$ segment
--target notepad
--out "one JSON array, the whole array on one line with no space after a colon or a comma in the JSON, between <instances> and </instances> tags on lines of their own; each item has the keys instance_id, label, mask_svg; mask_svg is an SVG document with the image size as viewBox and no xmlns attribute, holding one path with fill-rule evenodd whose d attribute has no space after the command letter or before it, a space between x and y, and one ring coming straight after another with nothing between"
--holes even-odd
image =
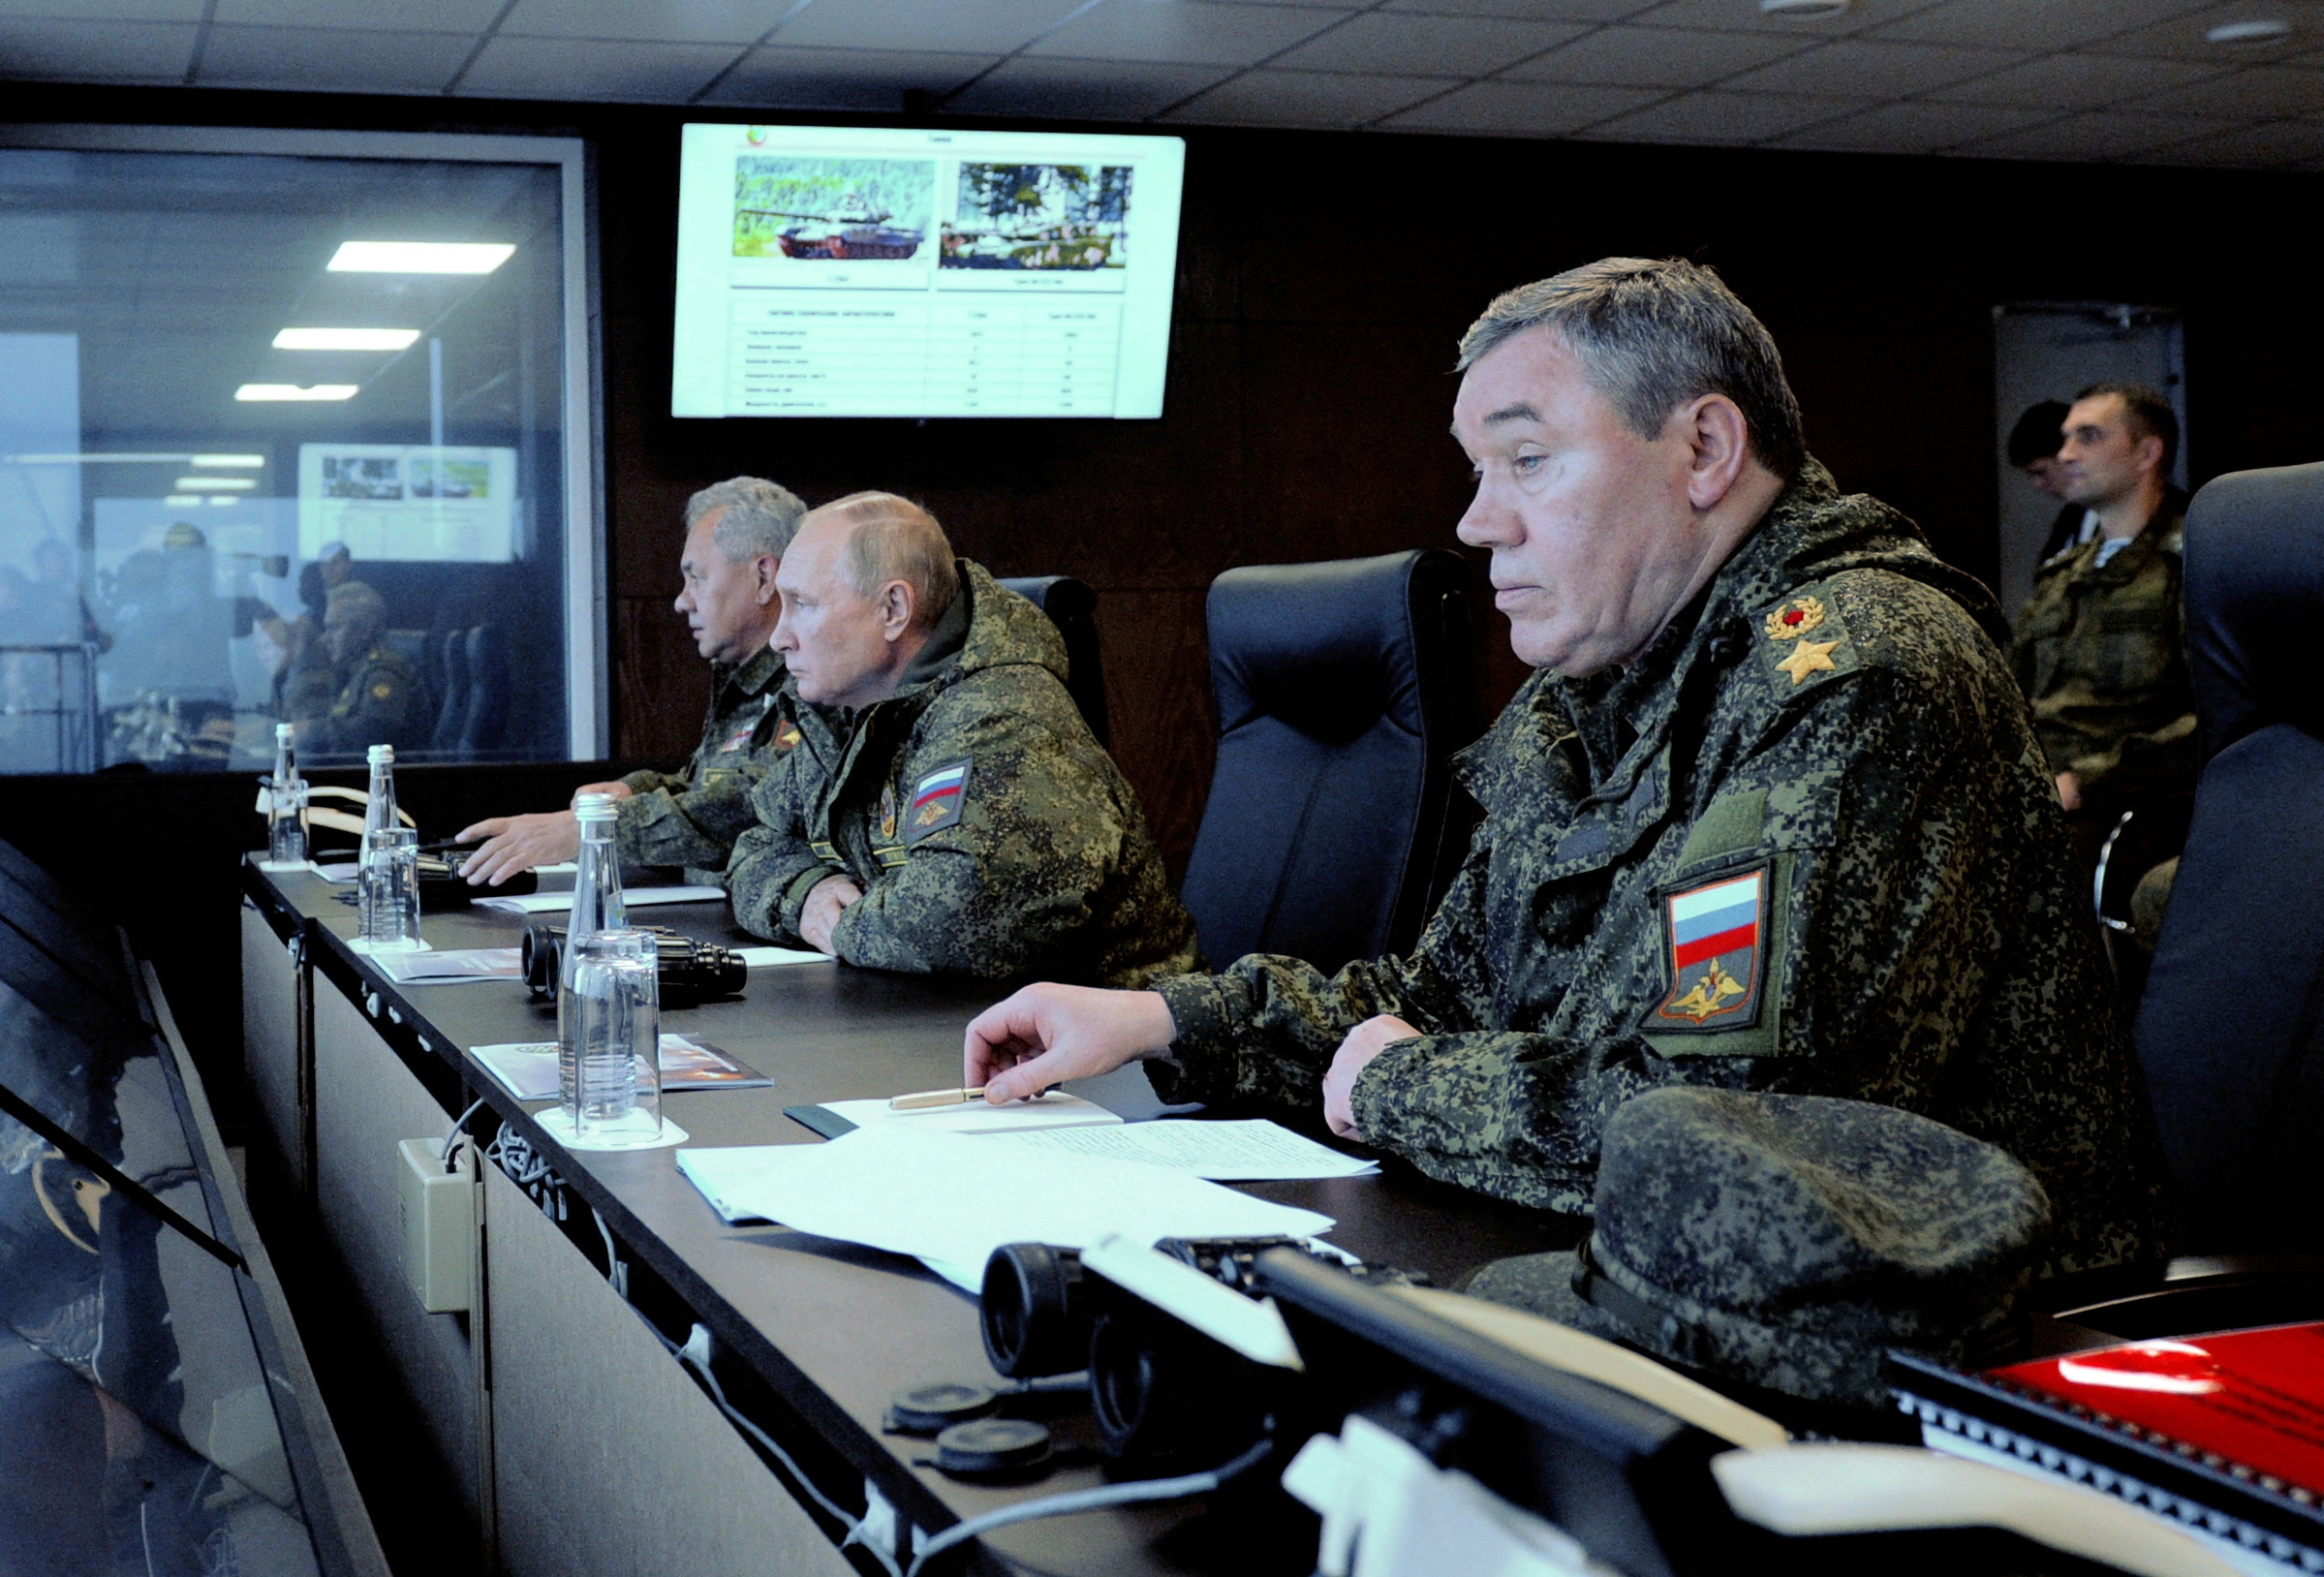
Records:
<instances>
[{"instance_id":1,"label":"notepad","mask_svg":"<svg viewBox=\"0 0 2324 1577\"><path fill-rule=\"evenodd\" d=\"M1112 1231L1143 1243L1166 1237L1316 1236L1330 1229L1332 1218L1235 1191L1209 1181L1143 1162L1050 1151L980 1137L914 1131L891 1124L868 1127L822 1144L680 1150L677 1164L726 1221L768 1220L800 1231L912 1255L963 1288L976 1291L992 1250L1007 1242L1038 1242L1078 1249Z\"/></svg>"},{"instance_id":2,"label":"notepad","mask_svg":"<svg viewBox=\"0 0 2324 1577\"><path fill-rule=\"evenodd\" d=\"M996 1136L995 1142L1059 1153L1138 1161L1220 1182L1319 1179L1378 1175L1377 1161L1341 1153L1265 1119L1236 1121L1155 1121L1102 1128L1070 1127L1065 1131L1010 1131Z\"/></svg>"},{"instance_id":3,"label":"notepad","mask_svg":"<svg viewBox=\"0 0 2324 1577\"><path fill-rule=\"evenodd\" d=\"M559 892L538 892L520 895L476 898L473 907L524 914L569 912L573 906L574 894L571 890ZM624 891L624 909L682 903L724 901L727 895L723 889L713 886L692 885L688 886L646 887Z\"/></svg>"},{"instance_id":4,"label":"notepad","mask_svg":"<svg viewBox=\"0 0 2324 1577\"><path fill-rule=\"evenodd\" d=\"M659 1039L660 1079L665 1093L682 1090L764 1087L771 1081L717 1046L690 1036L666 1033ZM550 1099L559 1096L558 1045L554 1042L518 1042L470 1047L470 1054L520 1100Z\"/></svg>"},{"instance_id":5,"label":"notepad","mask_svg":"<svg viewBox=\"0 0 2324 1577\"><path fill-rule=\"evenodd\" d=\"M521 980L519 948L501 948L452 949L416 953L373 955L373 964L398 984L432 985L489 979Z\"/></svg>"},{"instance_id":6,"label":"notepad","mask_svg":"<svg viewBox=\"0 0 2324 1577\"><path fill-rule=\"evenodd\" d=\"M886 1098L830 1101L818 1106L787 1108L787 1114L824 1137L835 1137L859 1128L891 1125L911 1131L963 1134L996 1134L1100 1126L1122 1126L1123 1118L1103 1106L1062 1092L1053 1092L1038 1099L994 1106L980 1099L952 1105L897 1111Z\"/></svg>"}]
</instances>

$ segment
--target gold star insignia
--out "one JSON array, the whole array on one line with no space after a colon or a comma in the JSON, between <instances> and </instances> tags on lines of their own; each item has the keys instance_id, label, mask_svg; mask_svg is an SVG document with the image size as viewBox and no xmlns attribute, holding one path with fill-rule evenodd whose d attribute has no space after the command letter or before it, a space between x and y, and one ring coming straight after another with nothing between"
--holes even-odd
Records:
<instances>
[{"instance_id":1,"label":"gold star insignia","mask_svg":"<svg viewBox=\"0 0 2324 1577\"><path fill-rule=\"evenodd\" d=\"M1775 665L1779 670L1789 674L1795 687L1806 679L1811 672L1821 670L1837 670L1837 665L1828 655L1841 643L1837 641L1814 642L1802 639L1786 659Z\"/></svg>"}]
</instances>

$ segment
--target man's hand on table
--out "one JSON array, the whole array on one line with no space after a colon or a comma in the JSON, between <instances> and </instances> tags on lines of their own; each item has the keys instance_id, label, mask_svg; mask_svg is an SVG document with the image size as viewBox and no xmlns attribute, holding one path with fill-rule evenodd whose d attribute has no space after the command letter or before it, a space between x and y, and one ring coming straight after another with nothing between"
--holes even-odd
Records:
<instances>
[{"instance_id":1,"label":"man's hand on table","mask_svg":"<svg viewBox=\"0 0 2324 1577\"><path fill-rule=\"evenodd\" d=\"M845 911L862 897L862 891L849 877L836 875L826 879L811 890L802 908L799 928L801 938L811 946L828 955L836 956L832 937L833 929Z\"/></svg>"},{"instance_id":2,"label":"man's hand on table","mask_svg":"<svg viewBox=\"0 0 2324 1577\"><path fill-rule=\"evenodd\" d=\"M576 808L581 796L588 794L601 794L608 796L616 801L634 797L634 790L623 782L615 781L583 785L575 790L570 805Z\"/></svg>"},{"instance_id":3,"label":"man's hand on table","mask_svg":"<svg viewBox=\"0 0 2324 1577\"><path fill-rule=\"evenodd\" d=\"M1165 1050L1176 1037L1176 1027L1164 999L1159 993L1121 991L1044 983L1029 986L979 1015L968 1028L964 1047L964 1088L984 1087L988 1103L997 1104L1030 1097L1066 1080L1095 1076Z\"/></svg>"},{"instance_id":4,"label":"man's hand on table","mask_svg":"<svg viewBox=\"0 0 2324 1577\"><path fill-rule=\"evenodd\" d=\"M485 841L462 867L465 879L471 886L488 881L497 887L511 877L536 866L569 861L576 856L580 841L577 817L570 811L489 819L463 829L453 841L464 844L481 838Z\"/></svg>"},{"instance_id":5,"label":"man's hand on table","mask_svg":"<svg viewBox=\"0 0 2324 1577\"><path fill-rule=\"evenodd\" d=\"M1420 1031L1393 1015L1381 1014L1364 1021L1349 1031L1338 1049L1322 1083L1325 1122L1330 1130L1341 1137L1361 1141L1362 1137L1351 1109L1351 1090L1362 1070L1392 1042L1420 1036Z\"/></svg>"}]
</instances>

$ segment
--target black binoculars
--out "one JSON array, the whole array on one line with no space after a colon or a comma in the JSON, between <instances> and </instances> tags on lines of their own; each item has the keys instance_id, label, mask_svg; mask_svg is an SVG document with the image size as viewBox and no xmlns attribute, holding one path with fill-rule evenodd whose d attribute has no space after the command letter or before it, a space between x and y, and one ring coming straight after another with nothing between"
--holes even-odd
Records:
<instances>
[{"instance_id":1,"label":"black binoculars","mask_svg":"<svg viewBox=\"0 0 2324 1577\"><path fill-rule=\"evenodd\" d=\"M689 1005L709 1000L742 995L748 968L733 951L721 945L699 942L661 927L638 927L657 938L659 997L665 1006ZM558 988L566 931L564 927L537 923L527 927L519 951L523 974L535 1000L553 999Z\"/></svg>"}]
</instances>

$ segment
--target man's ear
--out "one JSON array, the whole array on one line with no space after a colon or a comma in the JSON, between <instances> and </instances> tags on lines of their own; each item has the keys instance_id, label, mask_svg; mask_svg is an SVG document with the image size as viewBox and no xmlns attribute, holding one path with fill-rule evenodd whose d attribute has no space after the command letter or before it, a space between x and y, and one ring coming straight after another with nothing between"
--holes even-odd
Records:
<instances>
[{"instance_id":1,"label":"man's ear","mask_svg":"<svg viewBox=\"0 0 2324 1577\"><path fill-rule=\"evenodd\" d=\"M771 555L760 554L753 560L754 583L754 597L758 605L766 606L774 604L779 599L777 580L781 560Z\"/></svg>"},{"instance_id":2,"label":"man's ear","mask_svg":"<svg viewBox=\"0 0 2324 1577\"><path fill-rule=\"evenodd\" d=\"M1748 420L1733 400L1721 393L1704 394L1681 407L1672 419L1680 423L1690 448L1688 478L1689 503L1699 512L1716 508L1740 479L1750 460Z\"/></svg>"},{"instance_id":3,"label":"man's ear","mask_svg":"<svg viewBox=\"0 0 2324 1577\"><path fill-rule=\"evenodd\" d=\"M2150 434L2138 440L2138 450L2143 469L2151 470L2157 478L2167 479L2163 462L2163 441L2159 435Z\"/></svg>"},{"instance_id":4,"label":"man's ear","mask_svg":"<svg viewBox=\"0 0 2324 1577\"><path fill-rule=\"evenodd\" d=\"M892 580L882 588L879 601L883 638L891 643L900 639L913 627L915 602L913 588L904 580Z\"/></svg>"}]
</instances>

